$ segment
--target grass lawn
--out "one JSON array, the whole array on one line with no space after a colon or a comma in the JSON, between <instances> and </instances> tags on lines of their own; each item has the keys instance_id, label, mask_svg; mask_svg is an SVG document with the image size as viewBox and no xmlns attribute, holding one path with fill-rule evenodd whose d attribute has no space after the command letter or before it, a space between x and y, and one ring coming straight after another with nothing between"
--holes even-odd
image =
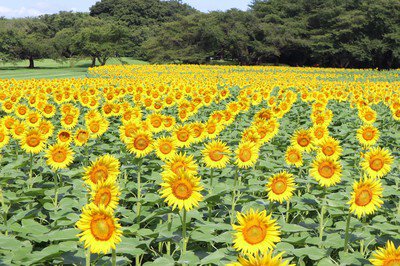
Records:
<instances>
[{"instance_id":1,"label":"grass lawn","mask_svg":"<svg viewBox=\"0 0 400 266\"><path fill-rule=\"evenodd\" d=\"M15 79L29 79L36 78L34 79L47 78L81 78L86 77L87 68L90 67L91 61L90 59L82 60L71 62L65 62L63 63L57 62L51 59L44 59L40 60L35 60L35 69L31 69L27 68L29 64L28 60L22 61L15 63L10 63L0 64L0 79L14 78ZM118 64L116 65L125 64L147 64L147 62L124 57L119 59L115 58L109 59L106 64Z\"/></svg>"}]
</instances>

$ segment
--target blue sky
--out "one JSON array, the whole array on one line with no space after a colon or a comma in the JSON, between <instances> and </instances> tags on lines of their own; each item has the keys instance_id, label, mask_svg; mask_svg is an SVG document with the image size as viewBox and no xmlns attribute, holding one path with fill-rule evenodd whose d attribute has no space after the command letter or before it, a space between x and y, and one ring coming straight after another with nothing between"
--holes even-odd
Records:
<instances>
[{"instance_id":1,"label":"blue sky","mask_svg":"<svg viewBox=\"0 0 400 266\"><path fill-rule=\"evenodd\" d=\"M0 16L4 16L8 18L15 17L37 16L38 15L50 13L56 13L59 11L78 11L89 12L89 7L98 1L94 0L22 0L0 0ZM204 12L216 10L226 10L232 8L237 8L242 10L246 10L248 5L252 0L183 0L184 3L187 3L199 10Z\"/></svg>"}]
</instances>

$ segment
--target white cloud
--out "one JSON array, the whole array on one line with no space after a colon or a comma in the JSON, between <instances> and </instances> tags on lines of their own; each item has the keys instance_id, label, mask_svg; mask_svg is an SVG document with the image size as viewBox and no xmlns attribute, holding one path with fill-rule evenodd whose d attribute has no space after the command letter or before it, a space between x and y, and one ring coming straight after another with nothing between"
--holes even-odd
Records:
<instances>
[{"instance_id":1,"label":"white cloud","mask_svg":"<svg viewBox=\"0 0 400 266\"><path fill-rule=\"evenodd\" d=\"M0 16L3 16L7 18L11 18L13 17L15 18L20 17L37 16L45 13L41 11L36 9L31 8L21 7L17 9L10 8L2 6L0 6Z\"/></svg>"}]
</instances>

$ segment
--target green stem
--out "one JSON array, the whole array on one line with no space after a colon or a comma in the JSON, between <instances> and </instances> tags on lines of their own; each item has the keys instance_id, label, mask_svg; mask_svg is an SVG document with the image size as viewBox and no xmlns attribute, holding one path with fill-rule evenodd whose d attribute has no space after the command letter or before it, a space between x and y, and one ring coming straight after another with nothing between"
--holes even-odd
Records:
<instances>
[{"instance_id":1,"label":"green stem","mask_svg":"<svg viewBox=\"0 0 400 266\"><path fill-rule=\"evenodd\" d=\"M348 248L349 232L349 228L351 216L351 212L349 210L346 222L345 236L344 245L344 252L346 253L348 252Z\"/></svg>"},{"instance_id":2,"label":"green stem","mask_svg":"<svg viewBox=\"0 0 400 266\"><path fill-rule=\"evenodd\" d=\"M187 242L186 229L186 216L187 212L185 208L183 208L182 226L182 236L183 240L182 251L182 255L185 255L186 253Z\"/></svg>"},{"instance_id":3,"label":"green stem","mask_svg":"<svg viewBox=\"0 0 400 266\"><path fill-rule=\"evenodd\" d=\"M86 266L90 266L91 264L91 253L89 247L86 251Z\"/></svg>"},{"instance_id":4,"label":"green stem","mask_svg":"<svg viewBox=\"0 0 400 266\"><path fill-rule=\"evenodd\" d=\"M142 161L141 158L138 164L137 181L137 223L140 229L140 220L141 202L140 204L141 196L141 171Z\"/></svg>"},{"instance_id":5,"label":"green stem","mask_svg":"<svg viewBox=\"0 0 400 266\"><path fill-rule=\"evenodd\" d=\"M210 180L210 195L212 193L213 187L213 173L214 169L212 168L211 167Z\"/></svg>"},{"instance_id":6,"label":"green stem","mask_svg":"<svg viewBox=\"0 0 400 266\"><path fill-rule=\"evenodd\" d=\"M57 210L58 200L58 178L59 174L57 169L56 172L54 176L54 183L55 189L54 204L54 205Z\"/></svg>"},{"instance_id":7,"label":"green stem","mask_svg":"<svg viewBox=\"0 0 400 266\"><path fill-rule=\"evenodd\" d=\"M319 248L322 248L323 246L323 237L324 225L324 221L325 205L325 195L324 197L321 208L320 217L319 216L320 220L319 235Z\"/></svg>"},{"instance_id":8,"label":"green stem","mask_svg":"<svg viewBox=\"0 0 400 266\"><path fill-rule=\"evenodd\" d=\"M172 215L170 212L168 215L168 230L170 233L172 226ZM167 243L166 247L167 251L167 255L170 256L171 254L171 243L170 239Z\"/></svg>"},{"instance_id":9,"label":"green stem","mask_svg":"<svg viewBox=\"0 0 400 266\"><path fill-rule=\"evenodd\" d=\"M28 188L32 188L33 186L33 153L30 153L30 161L29 176L29 181Z\"/></svg>"},{"instance_id":10,"label":"green stem","mask_svg":"<svg viewBox=\"0 0 400 266\"><path fill-rule=\"evenodd\" d=\"M287 219L285 219L286 223L289 223L289 213L290 205L290 201L288 198L286 208L285 218Z\"/></svg>"},{"instance_id":11,"label":"green stem","mask_svg":"<svg viewBox=\"0 0 400 266\"><path fill-rule=\"evenodd\" d=\"M233 224L235 215L235 211L236 197L236 188L238 180L238 169L236 166L236 169L234 177L234 182L232 194L231 211L231 216L230 223Z\"/></svg>"},{"instance_id":12,"label":"green stem","mask_svg":"<svg viewBox=\"0 0 400 266\"><path fill-rule=\"evenodd\" d=\"M116 250L114 249L112 249L112 266L116 266Z\"/></svg>"}]
</instances>

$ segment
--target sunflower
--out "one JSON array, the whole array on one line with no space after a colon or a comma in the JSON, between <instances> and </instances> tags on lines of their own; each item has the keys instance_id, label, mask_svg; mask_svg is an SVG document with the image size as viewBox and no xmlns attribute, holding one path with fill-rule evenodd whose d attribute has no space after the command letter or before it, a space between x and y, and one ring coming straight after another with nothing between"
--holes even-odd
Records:
<instances>
[{"instance_id":1,"label":"sunflower","mask_svg":"<svg viewBox=\"0 0 400 266\"><path fill-rule=\"evenodd\" d=\"M331 158L334 160L337 160L340 156L342 152L342 148L340 146L339 141L334 138L330 136L329 136L325 138L319 143L320 150L319 148L318 153L318 154L324 156Z\"/></svg>"},{"instance_id":2,"label":"sunflower","mask_svg":"<svg viewBox=\"0 0 400 266\"><path fill-rule=\"evenodd\" d=\"M193 141L191 142L196 143L200 142L204 139L205 135L204 132L205 128L204 124L200 122L195 122L197 123L192 123L191 126Z\"/></svg>"},{"instance_id":3,"label":"sunflower","mask_svg":"<svg viewBox=\"0 0 400 266\"><path fill-rule=\"evenodd\" d=\"M301 150L294 146L289 146L286 151L285 158L286 163L289 165L294 165L297 167L299 167L303 165L303 161L302 154Z\"/></svg>"},{"instance_id":4,"label":"sunflower","mask_svg":"<svg viewBox=\"0 0 400 266\"><path fill-rule=\"evenodd\" d=\"M73 157L74 153L70 148L68 145L59 143L49 147L46 153L47 160L47 164L53 168L55 170L67 168L73 161Z\"/></svg>"},{"instance_id":5,"label":"sunflower","mask_svg":"<svg viewBox=\"0 0 400 266\"><path fill-rule=\"evenodd\" d=\"M311 128L311 132L313 137L313 143L314 145L318 145L324 138L328 137L329 133L328 129L324 126L313 126L315 127Z\"/></svg>"},{"instance_id":6,"label":"sunflower","mask_svg":"<svg viewBox=\"0 0 400 266\"><path fill-rule=\"evenodd\" d=\"M172 206L173 211L177 206L181 211L184 207L187 211L199 206L199 202L202 201L203 197L200 192L203 188L200 183L200 178L193 175L182 170L180 170L178 174L171 173L163 177L163 182L161 185L161 191L160 189L161 198L165 198L165 202L170 206Z\"/></svg>"},{"instance_id":7,"label":"sunflower","mask_svg":"<svg viewBox=\"0 0 400 266\"><path fill-rule=\"evenodd\" d=\"M154 114L150 114L147 118L148 121L152 131L153 132L155 133L160 132L164 129L163 120L163 115L156 113L152 113Z\"/></svg>"},{"instance_id":8,"label":"sunflower","mask_svg":"<svg viewBox=\"0 0 400 266\"><path fill-rule=\"evenodd\" d=\"M70 131L68 130L61 129L57 134L57 140L59 143L70 144L72 141L72 135Z\"/></svg>"},{"instance_id":9,"label":"sunflower","mask_svg":"<svg viewBox=\"0 0 400 266\"><path fill-rule=\"evenodd\" d=\"M188 156L186 154L178 153L171 156L171 157L167 159L165 165L163 165L164 170L162 174L163 177L168 176L171 172L177 175L182 170L190 175L195 175L197 172L197 166L192 155Z\"/></svg>"},{"instance_id":10,"label":"sunflower","mask_svg":"<svg viewBox=\"0 0 400 266\"><path fill-rule=\"evenodd\" d=\"M40 114L40 113L34 111L30 111L27 116L26 118L26 122L27 122L29 126L34 127L38 125L42 118Z\"/></svg>"},{"instance_id":11,"label":"sunflower","mask_svg":"<svg viewBox=\"0 0 400 266\"><path fill-rule=\"evenodd\" d=\"M102 205L107 208L116 209L116 208L118 204L120 192L118 187L116 184L115 180L110 179L106 179L105 181L98 180L100 181L92 187L91 195L92 197L92 201L95 205L99 206Z\"/></svg>"},{"instance_id":12,"label":"sunflower","mask_svg":"<svg viewBox=\"0 0 400 266\"><path fill-rule=\"evenodd\" d=\"M26 129L26 125L25 123L20 121L21 120L16 120L11 130L11 135L12 133L13 138L18 140L22 138L24 134Z\"/></svg>"},{"instance_id":13,"label":"sunflower","mask_svg":"<svg viewBox=\"0 0 400 266\"><path fill-rule=\"evenodd\" d=\"M365 215L371 214L384 203L381 199L383 189L379 179L369 178L365 175L364 178L359 181L355 181L353 184L353 191L351 194L351 200L347 203L350 204L350 211L356 214L360 218Z\"/></svg>"},{"instance_id":14,"label":"sunflower","mask_svg":"<svg viewBox=\"0 0 400 266\"><path fill-rule=\"evenodd\" d=\"M78 123L79 116L79 112L75 112L73 113L68 113L64 115L62 115L61 120L61 126L65 129L73 129Z\"/></svg>"},{"instance_id":15,"label":"sunflower","mask_svg":"<svg viewBox=\"0 0 400 266\"><path fill-rule=\"evenodd\" d=\"M279 227L276 221L271 218L271 214L267 215L265 210L261 211L261 212L250 209L250 211L244 214L237 212L237 219L240 225L232 225L234 230L235 230L233 244L234 242L234 248L238 251L240 251L245 254L254 255L260 252L263 253L273 248L276 243L280 241L280 236Z\"/></svg>"},{"instance_id":16,"label":"sunflower","mask_svg":"<svg viewBox=\"0 0 400 266\"><path fill-rule=\"evenodd\" d=\"M48 104L45 104L43 108L41 110L42 115L47 118L51 118L56 114L56 110L57 111L55 106L51 104L47 103Z\"/></svg>"},{"instance_id":17,"label":"sunflower","mask_svg":"<svg viewBox=\"0 0 400 266\"><path fill-rule=\"evenodd\" d=\"M377 266L393 266L400 265L400 246L396 248L392 241L389 240L386 244L386 247L379 247L379 249L375 251L369 261L370 261L372 265Z\"/></svg>"},{"instance_id":18,"label":"sunflower","mask_svg":"<svg viewBox=\"0 0 400 266\"><path fill-rule=\"evenodd\" d=\"M377 118L377 114L375 110L374 110L370 107L366 106L368 107L363 107L359 112L359 116L360 118L364 123L371 124L375 122Z\"/></svg>"},{"instance_id":19,"label":"sunflower","mask_svg":"<svg viewBox=\"0 0 400 266\"><path fill-rule=\"evenodd\" d=\"M192 141L192 131L190 126L188 125L177 125L175 129L172 134L176 142L178 147L189 147Z\"/></svg>"},{"instance_id":20,"label":"sunflower","mask_svg":"<svg viewBox=\"0 0 400 266\"><path fill-rule=\"evenodd\" d=\"M1 148L8 144L8 143L10 139L8 132L4 126L0 125L0 148Z\"/></svg>"},{"instance_id":21,"label":"sunflower","mask_svg":"<svg viewBox=\"0 0 400 266\"><path fill-rule=\"evenodd\" d=\"M77 129L74 136L74 142L76 146L82 146L86 144L89 139L89 131L84 129Z\"/></svg>"},{"instance_id":22,"label":"sunflower","mask_svg":"<svg viewBox=\"0 0 400 266\"><path fill-rule=\"evenodd\" d=\"M134 121L132 121L123 125L119 128L120 137L121 141L122 141L126 144L128 143L129 139L130 138L140 129L140 125L136 122Z\"/></svg>"},{"instance_id":23,"label":"sunflower","mask_svg":"<svg viewBox=\"0 0 400 266\"><path fill-rule=\"evenodd\" d=\"M287 201L291 198L295 189L295 185L293 175L284 171L282 172L277 174L269 178L269 180L266 186L268 193L268 199L271 201L277 201L281 203L286 200Z\"/></svg>"},{"instance_id":24,"label":"sunflower","mask_svg":"<svg viewBox=\"0 0 400 266\"><path fill-rule=\"evenodd\" d=\"M25 132L23 137L20 140L21 148L27 152L30 153L34 153L36 154L42 151L45 147L45 139L38 129L30 129Z\"/></svg>"},{"instance_id":25,"label":"sunflower","mask_svg":"<svg viewBox=\"0 0 400 266\"><path fill-rule=\"evenodd\" d=\"M27 115L30 110L28 106L21 104L20 104L16 107L15 112L16 116L22 119L25 119Z\"/></svg>"},{"instance_id":26,"label":"sunflower","mask_svg":"<svg viewBox=\"0 0 400 266\"><path fill-rule=\"evenodd\" d=\"M310 130L300 129L295 132L292 138L292 146L294 146L298 148L302 151L309 152L312 150L313 146L312 144L313 138L311 133Z\"/></svg>"},{"instance_id":27,"label":"sunflower","mask_svg":"<svg viewBox=\"0 0 400 266\"><path fill-rule=\"evenodd\" d=\"M254 165L256 162L258 158L259 154L259 150L258 146L253 143L249 141L245 141L247 142L243 142L239 143L238 147L235 153L236 153L236 164L237 164L239 168L247 168Z\"/></svg>"},{"instance_id":28,"label":"sunflower","mask_svg":"<svg viewBox=\"0 0 400 266\"><path fill-rule=\"evenodd\" d=\"M153 140L151 134L147 131L141 130L137 130L132 137L128 140L127 147L130 152L135 154L137 158L143 157L150 153L153 149L152 144Z\"/></svg>"},{"instance_id":29,"label":"sunflower","mask_svg":"<svg viewBox=\"0 0 400 266\"><path fill-rule=\"evenodd\" d=\"M46 120L41 120L43 121L39 122L38 129L40 132L44 137L45 138L50 138L48 137L52 136L54 130L54 126L50 121Z\"/></svg>"},{"instance_id":30,"label":"sunflower","mask_svg":"<svg viewBox=\"0 0 400 266\"><path fill-rule=\"evenodd\" d=\"M85 167L85 174L83 178L85 182L92 186L96 185L100 180L104 181L109 180L115 181L120 172L119 167L120 169L120 164L118 160L114 157L108 154L100 157L95 160L89 167Z\"/></svg>"},{"instance_id":31,"label":"sunflower","mask_svg":"<svg viewBox=\"0 0 400 266\"><path fill-rule=\"evenodd\" d=\"M227 144L219 140L217 140L209 143L205 145L205 149L202 151L203 155L203 159L207 167L212 168L225 168L229 160L229 155L231 152Z\"/></svg>"},{"instance_id":32,"label":"sunflower","mask_svg":"<svg viewBox=\"0 0 400 266\"><path fill-rule=\"evenodd\" d=\"M171 137L162 137L158 139L153 143L153 148L155 151L157 156L162 160L168 159L176 153L176 145L175 140Z\"/></svg>"},{"instance_id":33,"label":"sunflower","mask_svg":"<svg viewBox=\"0 0 400 266\"><path fill-rule=\"evenodd\" d=\"M320 156L315 157L317 158L312 162L312 167L310 170L310 175L314 177L319 183L322 186L329 187L336 184L340 182L341 178L341 172L342 168L341 166L337 161L325 156Z\"/></svg>"},{"instance_id":34,"label":"sunflower","mask_svg":"<svg viewBox=\"0 0 400 266\"><path fill-rule=\"evenodd\" d=\"M248 259L242 256L239 256L238 261L238 262L228 264L225 266L295 266L295 264L289 264L289 260L283 260L282 256L283 256L284 252L279 253L275 256L273 256L273 251L267 251L262 255L256 254L255 256L251 255L247 255Z\"/></svg>"},{"instance_id":35,"label":"sunflower","mask_svg":"<svg viewBox=\"0 0 400 266\"><path fill-rule=\"evenodd\" d=\"M118 244L121 240L120 236L122 235L121 227L117 219L113 217L112 208L105 208L103 205L97 206L94 204L89 204L83 208L80 220L76 222L77 228L84 231L77 235L80 237L80 241L84 243L84 248L90 248L90 253L107 253L111 248L116 250L116 244Z\"/></svg>"},{"instance_id":36,"label":"sunflower","mask_svg":"<svg viewBox=\"0 0 400 266\"><path fill-rule=\"evenodd\" d=\"M378 129L372 125L368 124L365 124L357 130L357 138L361 145L362 145L366 148L375 145L378 139L379 139L380 133Z\"/></svg>"},{"instance_id":37,"label":"sunflower","mask_svg":"<svg viewBox=\"0 0 400 266\"><path fill-rule=\"evenodd\" d=\"M88 129L90 133L90 137L93 138L97 138L102 135L106 132L109 126L109 123L107 119L102 117L98 119L88 120L86 124Z\"/></svg>"},{"instance_id":38,"label":"sunflower","mask_svg":"<svg viewBox=\"0 0 400 266\"><path fill-rule=\"evenodd\" d=\"M393 158L390 153L388 149L383 149L380 147L376 147L378 148L373 148L364 155L364 159L361 163L361 165L364 170L371 177L376 178L380 178L386 175L391 169L391 165L393 162Z\"/></svg>"}]
</instances>

